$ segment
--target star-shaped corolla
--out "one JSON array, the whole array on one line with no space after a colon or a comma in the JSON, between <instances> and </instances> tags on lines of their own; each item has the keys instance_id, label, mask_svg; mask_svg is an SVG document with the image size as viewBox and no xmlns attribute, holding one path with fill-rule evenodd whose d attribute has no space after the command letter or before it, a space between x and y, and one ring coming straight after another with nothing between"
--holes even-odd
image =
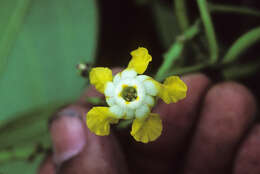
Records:
<instances>
[{"instance_id":1,"label":"star-shaped corolla","mask_svg":"<svg viewBox=\"0 0 260 174\"><path fill-rule=\"evenodd\" d=\"M90 82L97 90L105 95L106 100L108 107L94 107L87 113L86 122L89 129L94 133L101 136L108 135L110 132L110 124L116 124L121 119L133 119L131 134L136 140L145 143L156 140L161 134L162 130L162 122L159 115L155 113L151 113L151 109L155 104L156 99L159 97L167 104L176 102L186 97L187 87L185 83L177 76L171 76L166 79L163 84L156 81L153 78L146 75L142 75L145 71L149 63L152 59L146 48L141 47L131 52L132 59L130 61L127 68L121 72L117 73L113 78L112 71L108 68L100 67L92 68L90 72Z\"/></svg>"}]
</instances>

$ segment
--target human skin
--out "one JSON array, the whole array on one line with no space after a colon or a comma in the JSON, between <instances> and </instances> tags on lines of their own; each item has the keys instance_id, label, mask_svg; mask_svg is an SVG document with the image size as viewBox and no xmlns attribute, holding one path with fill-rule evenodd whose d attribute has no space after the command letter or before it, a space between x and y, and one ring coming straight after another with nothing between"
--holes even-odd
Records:
<instances>
[{"instance_id":1,"label":"human skin","mask_svg":"<svg viewBox=\"0 0 260 174\"><path fill-rule=\"evenodd\" d=\"M256 110L256 103L254 98L247 88L240 84L233 82L224 82L217 84L213 84L209 78L202 74L191 74L182 77L183 81L187 84L188 88L187 97L183 100L177 103L168 105L159 100L153 112L159 113L163 121L163 131L161 136L154 142L146 144L136 142L130 135L129 130L118 131L112 128L110 136L97 136L90 132L86 126L85 121L85 115L91 107L89 104L84 103L86 97L95 96L103 96L90 87L87 91L78 101L64 108L54 115L50 123L49 128L53 144L53 153L46 157L39 168L38 174L52 174L56 173L69 174L140 174L148 173L151 174L171 174L175 173L184 174L260 174L260 124L253 123Z\"/></svg>"}]
</instances>

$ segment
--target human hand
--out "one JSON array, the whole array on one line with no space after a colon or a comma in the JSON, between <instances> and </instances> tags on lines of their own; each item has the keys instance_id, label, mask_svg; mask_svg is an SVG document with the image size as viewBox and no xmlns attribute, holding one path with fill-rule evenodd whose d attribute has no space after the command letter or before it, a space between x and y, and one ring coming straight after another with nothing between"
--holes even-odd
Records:
<instances>
[{"instance_id":1,"label":"human hand","mask_svg":"<svg viewBox=\"0 0 260 174\"><path fill-rule=\"evenodd\" d=\"M260 125L252 125L253 118L256 108L255 100L251 93L242 85L232 82L227 82L211 86L210 80L205 76L201 74L193 74L182 77L189 89L185 99L175 104L171 104L167 105L160 101L153 111L159 113L163 121L163 131L161 136L154 142L143 144L135 141L130 135L129 130L123 131L118 131L114 130L112 134L103 137L95 135L88 130L85 123L85 115L91 106L82 104L86 97L95 96L102 96L91 87L86 94L78 102L63 109L54 116L50 124L50 129L53 145L53 154L47 157L40 167L38 173L41 174L53 174L57 169L57 173L68 174L112 174L143 173L156 174L161 173L165 174L169 173L192 174L223 174L227 173L242 174L260 174Z\"/></svg>"}]
</instances>

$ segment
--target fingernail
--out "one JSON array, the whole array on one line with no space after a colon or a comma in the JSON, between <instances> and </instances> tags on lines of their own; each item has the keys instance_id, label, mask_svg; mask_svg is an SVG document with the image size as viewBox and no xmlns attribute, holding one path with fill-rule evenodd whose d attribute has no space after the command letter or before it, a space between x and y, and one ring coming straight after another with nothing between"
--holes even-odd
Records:
<instances>
[{"instance_id":1,"label":"fingernail","mask_svg":"<svg viewBox=\"0 0 260 174\"><path fill-rule=\"evenodd\" d=\"M85 128L82 120L80 111L78 111L74 109L64 109L64 110L60 112L51 120L50 131L53 144L54 156L53 155L54 161L57 165L58 165L67 160L75 156L81 152L86 142Z\"/></svg>"}]
</instances>

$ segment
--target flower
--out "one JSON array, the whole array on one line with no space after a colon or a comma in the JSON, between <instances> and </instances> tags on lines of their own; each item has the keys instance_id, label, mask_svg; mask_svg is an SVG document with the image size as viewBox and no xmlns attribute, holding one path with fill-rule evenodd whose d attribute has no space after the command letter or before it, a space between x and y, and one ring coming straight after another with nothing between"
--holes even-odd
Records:
<instances>
[{"instance_id":1,"label":"flower","mask_svg":"<svg viewBox=\"0 0 260 174\"><path fill-rule=\"evenodd\" d=\"M110 125L118 123L122 119L129 119L133 120L131 134L135 140L145 143L156 140L161 134L162 130L162 122L159 115L155 113L151 113L151 109L155 104L157 97L161 98L167 104L176 102L186 97L187 87L185 83L177 76L171 76L166 79L163 84L156 81L153 78L146 75L142 75L145 71L149 63L152 59L146 48L141 47L131 52L132 58L127 67L124 71L117 73L113 78L112 71L108 68L100 67L92 68L90 72L90 82L97 90L105 95L108 107L93 107L87 114L86 119L86 123L91 132L101 136L108 135L110 132Z\"/></svg>"}]
</instances>

